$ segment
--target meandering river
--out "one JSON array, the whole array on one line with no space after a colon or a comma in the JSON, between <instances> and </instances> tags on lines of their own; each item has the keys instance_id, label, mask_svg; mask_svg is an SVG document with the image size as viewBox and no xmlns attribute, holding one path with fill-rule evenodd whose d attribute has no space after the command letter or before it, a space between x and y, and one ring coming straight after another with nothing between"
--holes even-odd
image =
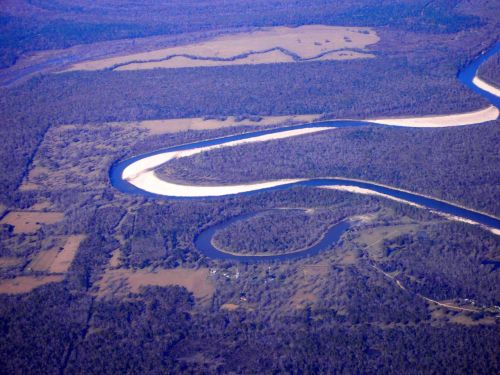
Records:
<instances>
[{"instance_id":1,"label":"meandering river","mask_svg":"<svg viewBox=\"0 0 500 375\"><path fill-rule=\"evenodd\" d=\"M417 205L429 209L453 219L457 219L482 226L496 234L500 234L500 219L450 202L373 182L340 177L305 179L290 179L251 184L211 186L182 185L162 180L155 174L154 169L175 158L186 157L216 148L235 147L242 144L284 138L344 127L370 126L407 126L420 127L457 126L490 121L497 118L500 105L500 97L496 96L495 88L478 78L477 73L479 66L489 58L500 51L500 42L490 50L480 55L459 73L458 77L461 82L488 100L493 106L474 113L429 117L398 119L381 119L358 121L343 120L318 122L235 135L171 147L140 155L115 163L110 170L110 179L113 186L124 193L141 195L149 197L176 199L195 199L242 194L251 194L264 191L289 189L294 186L326 187L346 189L350 187L352 192L379 195L405 203ZM212 227L201 233L195 241L196 247L206 255L212 258L240 260L240 261L285 260L316 254L337 241L349 225L349 221L343 221L330 229L319 243L301 252L271 256L240 256L219 251L211 243L211 239L216 230L231 223L229 222Z\"/></svg>"}]
</instances>

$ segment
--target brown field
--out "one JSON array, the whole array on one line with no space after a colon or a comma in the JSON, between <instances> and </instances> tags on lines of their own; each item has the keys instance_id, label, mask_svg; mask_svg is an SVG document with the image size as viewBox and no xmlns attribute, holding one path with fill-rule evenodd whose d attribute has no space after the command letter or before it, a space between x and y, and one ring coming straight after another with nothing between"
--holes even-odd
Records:
<instances>
[{"instance_id":1,"label":"brown field","mask_svg":"<svg viewBox=\"0 0 500 375\"><path fill-rule=\"evenodd\" d=\"M173 133L190 130L208 130L236 126L248 125L257 126L268 126L286 123L297 123L312 122L318 119L321 115L312 115L278 116L265 116L259 121L245 120L237 122L235 116L230 116L223 120L196 118L185 118L162 120L152 120L137 122L135 124L148 130L151 135L155 135L169 133Z\"/></svg>"},{"instance_id":2,"label":"brown field","mask_svg":"<svg viewBox=\"0 0 500 375\"><path fill-rule=\"evenodd\" d=\"M9 224L14 226L14 234L25 233L33 233L39 230L42 224L53 224L59 222L64 218L64 214L61 212L51 212L29 211L10 211L0 222L2 224Z\"/></svg>"},{"instance_id":3,"label":"brown field","mask_svg":"<svg viewBox=\"0 0 500 375\"><path fill-rule=\"evenodd\" d=\"M21 191L39 190L43 185L38 182L34 181L43 181L46 177L49 171L48 169L43 167L36 166L30 170L27 177L25 178L19 189Z\"/></svg>"},{"instance_id":4,"label":"brown field","mask_svg":"<svg viewBox=\"0 0 500 375\"><path fill-rule=\"evenodd\" d=\"M292 63L296 61L290 56L280 51L272 51L264 53L252 55L231 61L217 61L211 60L191 59L186 57L180 56L168 60L157 62L133 63L120 67L116 68L117 71L124 70L141 70L159 68L175 68L198 67L241 65L252 65L278 63ZM371 58L376 57L372 54L350 51L345 52L333 52L323 56L314 59L315 61L336 60L344 60L364 58Z\"/></svg>"},{"instance_id":5,"label":"brown field","mask_svg":"<svg viewBox=\"0 0 500 375\"><path fill-rule=\"evenodd\" d=\"M98 283L98 295L101 297L114 297L130 293L139 293L141 288L147 286L171 286L176 285L184 287L190 292L199 300L204 302L209 300L213 295L215 289L212 281L209 277L209 268L191 269L175 268L177 269L164 269L154 270L144 269L140 270L120 269L114 270L110 269L106 271L103 277Z\"/></svg>"},{"instance_id":6,"label":"brown field","mask_svg":"<svg viewBox=\"0 0 500 375\"><path fill-rule=\"evenodd\" d=\"M0 268L5 268L18 265L20 264L24 261L22 258L12 257L0 257Z\"/></svg>"},{"instance_id":7,"label":"brown field","mask_svg":"<svg viewBox=\"0 0 500 375\"><path fill-rule=\"evenodd\" d=\"M339 259L339 263L344 266L347 266L356 264L358 258L356 254L351 252L350 252L343 254L343 256Z\"/></svg>"},{"instance_id":8,"label":"brown field","mask_svg":"<svg viewBox=\"0 0 500 375\"><path fill-rule=\"evenodd\" d=\"M28 209L31 211L42 211L50 209L52 206L52 204L48 201L41 201L37 203L36 203Z\"/></svg>"},{"instance_id":9,"label":"brown field","mask_svg":"<svg viewBox=\"0 0 500 375\"><path fill-rule=\"evenodd\" d=\"M388 240L393 239L403 234L414 234L420 228L420 224L404 224L402 225L397 225L383 226L371 228L367 228L360 232L360 236L354 241L361 245L363 245L370 255L376 259L382 258L384 255L384 251L383 244L384 240Z\"/></svg>"},{"instance_id":10,"label":"brown field","mask_svg":"<svg viewBox=\"0 0 500 375\"><path fill-rule=\"evenodd\" d=\"M117 71L124 70L141 70L159 68L175 68L198 67L223 66L236 65L251 65L277 63L294 62L294 60L291 56L287 55L280 51L271 51L266 53L251 55L244 58L238 59L231 61L219 61L209 60L193 59L182 56L178 56L164 61L156 62L132 63L116 69Z\"/></svg>"},{"instance_id":11,"label":"brown field","mask_svg":"<svg viewBox=\"0 0 500 375\"><path fill-rule=\"evenodd\" d=\"M324 276L328 274L330 270L331 265L327 263L317 263L319 264L308 265L304 265L303 268L303 272L304 276Z\"/></svg>"},{"instance_id":12,"label":"brown field","mask_svg":"<svg viewBox=\"0 0 500 375\"><path fill-rule=\"evenodd\" d=\"M273 48L280 47L292 52L304 59L312 59L333 60L349 58L361 58L372 57L374 55L348 51L344 54L327 52L342 49L363 49L370 45L378 42L379 38L374 30L369 28L349 27L340 27L321 25L307 25L296 28L282 27L265 28L258 31L219 36L207 41L123 56L84 62L73 65L69 70L98 70L112 67L118 64L131 64L120 66L118 70L130 70L160 68L175 68L201 66L276 63L293 61L290 56L278 51L252 55L229 61L221 61L194 59L176 55L185 55L206 58L232 58L245 53L266 51ZM151 60L165 59L170 56L177 56L167 60L156 62L147 62Z\"/></svg>"},{"instance_id":13,"label":"brown field","mask_svg":"<svg viewBox=\"0 0 500 375\"><path fill-rule=\"evenodd\" d=\"M223 310L232 311L234 311L241 307L240 306L236 304L232 303L226 303L222 305L219 307Z\"/></svg>"},{"instance_id":14,"label":"brown field","mask_svg":"<svg viewBox=\"0 0 500 375\"><path fill-rule=\"evenodd\" d=\"M81 242L83 241L86 236L84 235L71 235L73 236L68 236L63 248L57 255L53 261L50 267L49 272L54 273L66 273L71 265L74 258Z\"/></svg>"},{"instance_id":15,"label":"brown field","mask_svg":"<svg viewBox=\"0 0 500 375\"><path fill-rule=\"evenodd\" d=\"M86 237L83 235L74 235L66 237L60 237L56 239L56 245L49 249L40 252L33 258L28 267L28 270L34 271L63 274L67 272L75 256L81 241Z\"/></svg>"},{"instance_id":16,"label":"brown field","mask_svg":"<svg viewBox=\"0 0 500 375\"><path fill-rule=\"evenodd\" d=\"M48 250L39 252L29 264L28 268L34 271L49 272L50 269L55 260L58 255L58 248Z\"/></svg>"},{"instance_id":17,"label":"brown field","mask_svg":"<svg viewBox=\"0 0 500 375\"><path fill-rule=\"evenodd\" d=\"M60 282L65 278L61 275L50 275L48 276L35 277L33 276L19 276L15 278L11 279L0 280L0 294L18 294L25 293L29 292L38 287L42 285L54 282Z\"/></svg>"},{"instance_id":18,"label":"brown field","mask_svg":"<svg viewBox=\"0 0 500 375\"><path fill-rule=\"evenodd\" d=\"M305 292L303 289L299 289L295 293L290 300L290 302L291 306L295 309L301 309L306 307L309 305L313 304L318 301L318 297L313 293L309 292Z\"/></svg>"},{"instance_id":19,"label":"brown field","mask_svg":"<svg viewBox=\"0 0 500 375\"><path fill-rule=\"evenodd\" d=\"M117 268L119 267L121 263L120 259L121 255L121 252L119 248L118 248L112 252L112 256L109 262L109 266L112 268Z\"/></svg>"},{"instance_id":20,"label":"brown field","mask_svg":"<svg viewBox=\"0 0 500 375\"><path fill-rule=\"evenodd\" d=\"M30 182L25 180L24 180L20 186L19 185L19 190L22 191L29 191L36 190L40 189L41 186L39 184Z\"/></svg>"}]
</instances>

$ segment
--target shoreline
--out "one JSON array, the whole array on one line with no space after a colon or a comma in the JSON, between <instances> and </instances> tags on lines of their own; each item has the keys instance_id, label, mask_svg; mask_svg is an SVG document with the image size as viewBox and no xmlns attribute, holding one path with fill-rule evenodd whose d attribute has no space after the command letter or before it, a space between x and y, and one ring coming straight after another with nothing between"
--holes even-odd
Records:
<instances>
[{"instance_id":1,"label":"shoreline","mask_svg":"<svg viewBox=\"0 0 500 375\"><path fill-rule=\"evenodd\" d=\"M253 132L230 136L225 140L223 136L218 142L211 140L199 141L183 147L178 146L171 149L129 159L113 165L110 176L118 177L118 182L123 181L122 191L136 193L146 193L153 196L179 198L206 198L247 193L275 188L301 184L318 187L347 191L353 193L374 195L428 209L448 219L464 221L473 224L478 224L496 234L500 234L500 227L497 223L500 219L493 215L430 196L370 181L340 177L284 179L249 184L200 186L196 185L182 185L160 179L155 173L155 169L173 159L187 157L204 152L225 147L231 147L243 144L275 140L343 127L373 124L388 126L427 128L473 125L498 119L499 111L497 107L498 90L478 78L476 74L478 67L473 62L468 69L474 69L470 76L466 68L463 72L462 82L474 90L482 90L494 95L490 100L494 105L475 111L455 114L413 117L387 118L347 121L353 123L341 124L342 120L332 120L318 121L299 125L294 128L288 127L272 129L268 132ZM397 192L406 194L406 199L399 198ZM415 201L424 200L423 205L407 200L408 199ZM122 174L117 176L114 167Z\"/></svg>"},{"instance_id":2,"label":"shoreline","mask_svg":"<svg viewBox=\"0 0 500 375\"><path fill-rule=\"evenodd\" d=\"M478 87L483 90L488 92L493 95L500 97L500 89L482 79L478 76L476 75L473 79L473 83Z\"/></svg>"}]
</instances>

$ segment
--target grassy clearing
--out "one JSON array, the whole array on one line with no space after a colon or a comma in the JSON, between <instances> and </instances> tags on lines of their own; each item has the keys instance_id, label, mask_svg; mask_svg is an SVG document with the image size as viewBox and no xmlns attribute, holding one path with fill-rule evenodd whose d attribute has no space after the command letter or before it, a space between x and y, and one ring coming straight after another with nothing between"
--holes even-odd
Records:
<instances>
[{"instance_id":1,"label":"grassy clearing","mask_svg":"<svg viewBox=\"0 0 500 375\"><path fill-rule=\"evenodd\" d=\"M375 259L379 259L385 257L384 248L383 244L385 240L393 239L403 234L415 234L419 229L421 224L403 224L401 225L396 225L384 226L369 228L365 228L355 241L355 242L360 245Z\"/></svg>"},{"instance_id":2,"label":"grassy clearing","mask_svg":"<svg viewBox=\"0 0 500 375\"><path fill-rule=\"evenodd\" d=\"M58 255L58 248L54 248L49 250L39 252L33 259L30 263L28 267L29 270L43 272L49 272L53 263Z\"/></svg>"},{"instance_id":3,"label":"grassy clearing","mask_svg":"<svg viewBox=\"0 0 500 375\"><path fill-rule=\"evenodd\" d=\"M39 277L31 276L19 276L12 279L8 279L0 280L0 294L16 294L27 293L38 287L49 283L58 282L62 281L65 277L61 275L48 275Z\"/></svg>"},{"instance_id":4,"label":"grassy clearing","mask_svg":"<svg viewBox=\"0 0 500 375\"><path fill-rule=\"evenodd\" d=\"M311 115L279 116L259 116L258 120L250 119L244 119L239 121L235 116L231 116L221 119L187 118L183 118L163 120L155 120L143 121L135 123L140 127L148 130L151 135L156 135L170 133L174 133L191 130L209 130L237 126L270 126L274 125L312 122L318 119L321 115L309 114Z\"/></svg>"},{"instance_id":5,"label":"grassy clearing","mask_svg":"<svg viewBox=\"0 0 500 375\"><path fill-rule=\"evenodd\" d=\"M61 212L51 212L29 211L11 211L1 220L0 224L8 224L14 226L14 234L25 233L33 233L38 231L43 224L53 224L59 222L64 218L64 214Z\"/></svg>"},{"instance_id":6,"label":"grassy clearing","mask_svg":"<svg viewBox=\"0 0 500 375\"><path fill-rule=\"evenodd\" d=\"M288 55L278 50L268 51L278 47L285 49L303 59L337 60L342 59L374 57L371 54L351 51L330 53L327 52L342 49L363 49L370 45L378 42L379 38L374 30L369 28L349 27L340 27L321 25L307 25L295 28L283 27L264 28L258 31L220 36L204 42L156 50L148 52L79 63L72 66L68 71L81 70L98 70L118 66L117 70L131 70L161 68L181 68L188 67L278 63L295 61ZM247 55L248 53L270 51L266 53ZM211 58L232 60L208 60Z\"/></svg>"},{"instance_id":7,"label":"grassy clearing","mask_svg":"<svg viewBox=\"0 0 500 375\"><path fill-rule=\"evenodd\" d=\"M54 273L66 273L71 265L74 258L81 242L83 241L86 236L84 235L73 235L68 237L61 251L57 255L49 268L49 272Z\"/></svg>"},{"instance_id":8,"label":"grassy clearing","mask_svg":"<svg viewBox=\"0 0 500 375\"><path fill-rule=\"evenodd\" d=\"M222 305L219 307L223 310L232 311L234 311L241 307L240 306L236 304L232 303L226 303Z\"/></svg>"},{"instance_id":9,"label":"grassy clearing","mask_svg":"<svg viewBox=\"0 0 500 375\"><path fill-rule=\"evenodd\" d=\"M14 257L0 257L0 269L3 268L7 268L21 264L24 260L22 258Z\"/></svg>"},{"instance_id":10,"label":"grassy clearing","mask_svg":"<svg viewBox=\"0 0 500 375\"><path fill-rule=\"evenodd\" d=\"M209 268L191 269L175 268L177 269L161 269L157 270L143 269L139 270L123 269L108 269L98 284L98 290L97 294L101 297L109 297L124 296L129 293L139 293L141 287L152 286L171 286L176 285L184 287L196 297L200 302L207 302L213 296L215 289L212 281L209 277Z\"/></svg>"}]
</instances>

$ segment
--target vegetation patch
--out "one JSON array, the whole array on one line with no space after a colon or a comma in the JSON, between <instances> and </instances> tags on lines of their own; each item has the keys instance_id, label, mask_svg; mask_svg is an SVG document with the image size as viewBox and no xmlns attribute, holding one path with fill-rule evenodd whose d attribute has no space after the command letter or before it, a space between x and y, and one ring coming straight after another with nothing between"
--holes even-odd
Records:
<instances>
[{"instance_id":1,"label":"vegetation patch","mask_svg":"<svg viewBox=\"0 0 500 375\"><path fill-rule=\"evenodd\" d=\"M364 127L339 129L264 143L251 143L231 148L217 149L190 157L174 159L157 173L165 179L183 180L197 183L223 181L227 184L239 184L265 180L275 180L291 178L321 178L327 176L339 176L368 180L454 202L496 215L500 215L500 202L497 198L500 192L500 186L490 183L500 179L498 144L500 143L500 128L497 121L482 124L452 128L414 129L391 127Z\"/></svg>"},{"instance_id":2,"label":"vegetation patch","mask_svg":"<svg viewBox=\"0 0 500 375\"><path fill-rule=\"evenodd\" d=\"M1 220L0 224L8 224L14 226L14 234L23 233L32 233L36 232L45 224L53 224L59 222L64 218L64 214L60 212L48 212L26 211L11 211Z\"/></svg>"},{"instance_id":3,"label":"vegetation patch","mask_svg":"<svg viewBox=\"0 0 500 375\"><path fill-rule=\"evenodd\" d=\"M310 115L274 116L213 116L193 118L183 118L160 120L148 120L135 123L139 126L147 129L150 135L156 135L161 134L174 133L191 130L209 130L237 126L269 126L312 122L322 116L312 114Z\"/></svg>"},{"instance_id":4,"label":"vegetation patch","mask_svg":"<svg viewBox=\"0 0 500 375\"><path fill-rule=\"evenodd\" d=\"M50 264L49 272L54 273L66 273L71 265L72 262L80 245L81 242L85 239L86 235L72 235L67 238L65 243L62 249L58 253L51 265Z\"/></svg>"},{"instance_id":5,"label":"vegetation patch","mask_svg":"<svg viewBox=\"0 0 500 375\"><path fill-rule=\"evenodd\" d=\"M372 54L351 50L356 49L363 50L369 45L378 42L379 38L374 30L368 28L346 27L339 27L320 25L307 25L295 28L283 27L266 28L248 33L237 33L229 35L220 36L204 42L169 48L137 54L75 64L70 70L97 70L109 68L119 70L134 70L160 68L173 68L251 64L263 64L289 62L323 60L337 60L352 58L373 57ZM345 50L343 54L339 52Z\"/></svg>"},{"instance_id":6,"label":"vegetation patch","mask_svg":"<svg viewBox=\"0 0 500 375\"><path fill-rule=\"evenodd\" d=\"M500 53L498 53L490 58L480 66L478 73L479 77L487 82L492 84L499 88L500 86Z\"/></svg>"},{"instance_id":7,"label":"vegetation patch","mask_svg":"<svg viewBox=\"0 0 500 375\"><path fill-rule=\"evenodd\" d=\"M50 283L59 282L63 280L65 276L59 275L49 275L45 276L19 276L12 279L6 279L0 280L0 294L18 294L27 293L40 286Z\"/></svg>"},{"instance_id":8,"label":"vegetation patch","mask_svg":"<svg viewBox=\"0 0 500 375\"><path fill-rule=\"evenodd\" d=\"M254 254L264 255L281 254L303 250L317 243L329 227L333 224L336 216L333 212L325 210L309 211L293 209L278 209L257 214L251 218L235 222L216 232L212 240L214 246L222 251L240 254Z\"/></svg>"},{"instance_id":9,"label":"vegetation patch","mask_svg":"<svg viewBox=\"0 0 500 375\"><path fill-rule=\"evenodd\" d=\"M175 285L184 287L195 296L198 300L206 302L213 296L215 289L212 281L209 277L209 272L208 268L191 269L175 268L177 269L157 269L153 270L145 269L136 270L126 269L107 270L98 284L98 296L107 298L123 296L129 293L136 293L140 292L141 288L149 286L171 286Z\"/></svg>"},{"instance_id":10,"label":"vegetation patch","mask_svg":"<svg viewBox=\"0 0 500 375\"><path fill-rule=\"evenodd\" d=\"M13 257L0 257L0 269L5 268L7 268L18 265L24 262L24 260L23 258Z\"/></svg>"}]
</instances>

